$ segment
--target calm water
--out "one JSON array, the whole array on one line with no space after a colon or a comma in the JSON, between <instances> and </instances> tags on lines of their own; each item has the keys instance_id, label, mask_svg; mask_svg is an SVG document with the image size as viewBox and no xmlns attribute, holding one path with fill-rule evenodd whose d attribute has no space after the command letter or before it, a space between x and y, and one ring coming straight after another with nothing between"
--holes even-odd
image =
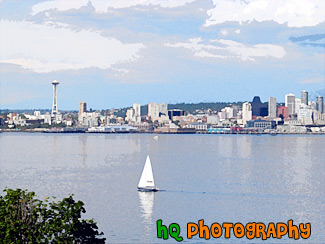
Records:
<instances>
[{"instance_id":1,"label":"calm water","mask_svg":"<svg viewBox=\"0 0 325 244\"><path fill-rule=\"evenodd\" d=\"M177 242L172 239L165 241L156 237L156 220L162 219L164 224L177 223L182 227L181 234L184 238L184 242L207 242L197 237L191 240L186 239L186 224L203 219L208 226L215 222L241 222L245 224L249 222L285 222L292 218L295 224L310 222L312 227L312 233L308 242L320 243L325 241L325 136L285 136L205 135L160 135L157 142L152 134L72 134L0 133L0 188L21 188L35 191L40 198L48 196L64 197L71 193L75 194L75 198L84 201L87 212L84 218L94 218L110 243L150 243L155 242L164 243ZM136 189L147 154L150 155L157 187L166 191L154 193L139 193ZM238 239L233 237L229 240L212 239L208 242L251 242L244 238ZM278 243L283 242L303 242L282 238L282 240L270 239L266 242ZM259 238L253 242L262 242Z\"/></svg>"}]
</instances>

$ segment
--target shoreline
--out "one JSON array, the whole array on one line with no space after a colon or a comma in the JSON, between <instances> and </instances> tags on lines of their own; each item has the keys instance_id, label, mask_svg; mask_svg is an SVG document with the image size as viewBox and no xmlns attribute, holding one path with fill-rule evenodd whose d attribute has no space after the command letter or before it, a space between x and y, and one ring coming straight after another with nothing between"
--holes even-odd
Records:
<instances>
[{"instance_id":1,"label":"shoreline","mask_svg":"<svg viewBox=\"0 0 325 244\"><path fill-rule=\"evenodd\" d=\"M226 133L228 132L215 132L201 131L197 131L194 133L186 133L168 132L164 132L144 131L140 131L132 132L134 131L126 132L99 132L77 131L49 131L37 129L16 130L8 129L2 129L4 130L0 130L0 134L3 133L36 133L57 134L110 134L162 134L179 134L177 135L186 134L196 134L223 135L259 135L257 136L264 135L269 135L273 136L282 135L325 135L325 132L312 132L300 133L278 132L274 132L270 133L266 132L259 132L261 133L256 132L252 133L232 132Z\"/></svg>"}]
</instances>

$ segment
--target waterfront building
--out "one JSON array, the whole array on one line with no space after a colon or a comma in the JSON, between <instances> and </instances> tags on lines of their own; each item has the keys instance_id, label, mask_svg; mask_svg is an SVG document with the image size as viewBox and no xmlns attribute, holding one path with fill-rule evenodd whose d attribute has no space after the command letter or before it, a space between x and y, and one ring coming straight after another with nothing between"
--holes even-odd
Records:
<instances>
[{"instance_id":1,"label":"waterfront building","mask_svg":"<svg viewBox=\"0 0 325 244\"><path fill-rule=\"evenodd\" d=\"M52 112L51 114L53 118L58 112L57 97L57 86L59 85L59 81L55 80L52 82L53 88L53 97Z\"/></svg>"},{"instance_id":2,"label":"waterfront building","mask_svg":"<svg viewBox=\"0 0 325 244\"><path fill-rule=\"evenodd\" d=\"M319 113L324 113L324 108L323 97L319 96L317 98L317 111L321 112Z\"/></svg>"},{"instance_id":3,"label":"waterfront building","mask_svg":"<svg viewBox=\"0 0 325 244\"><path fill-rule=\"evenodd\" d=\"M255 116L267 116L268 114L268 105L266 103L262 103L259 96L255 96L251 104L252 108L252 115Z\"/></svg>"},{"instance_id":4,"label":"waterfront building","mask_svg":"<svg viewBox=\"0 0 325 244\"><path fill-rule=\"evenodd\" d=\"M279 106L278 109L278 114L277 114L279 118L288 118L289 116L289 111L288 107L283 106Z\"/></svg>"},{"instance_id":5,"label":"waterfront building","mask_svg":"<svg viewBox=\"0 0 325 244\"><path fill-rule=\"evenodd\" d=\"M308 105L308 92L304 90L301 92L301 103L307 105Z\"/></svg>"},{"instance_id":6,"label":"waterfront building","mask_svg":"<svg viewBox=\"0 0 325 244\"><path fill-rule=\"evenodd\" d=\"M202 131L206 131L207 129L207 125L203 123L190 123L185 126L183 127L186 128L194 128L196 130Z\"/></svg>"},{"instance_id":7,"label":"waterfront building","mask_svg":"<svg viewBox=\"0 0 325 244\"><path fill-rule=\"evenodd\" d=\"M244 125L248 122L246 121L252 120L252 105L250 103L246 102L244 104L243 102L242 109L242 117L243 123Z\"/></svg>"},{"instance_id":8,"label":"waterfront building","mask_svg":"<svg viewBox=\"0 0 325 244\"><path fill-rule=\"evenodd\" d=\"M309 125L313 124L312 117L312 111L311 107L306 105L302 103L299 108L297 116L298 121L302 124Z\"/></svg>"},{"instance_id":9,"label":"waterfront building","mask_svg":"<svg viewBox=\"0 0 325 244\"><path fill-rule=\"evenodd\" d=\"M293 115L295 112L295 98L296 98L294 94L290 93L285 95L285 107L289 108L288 109L289 116Z\"/></svg>"},{"instance_id":10,"label":"waterfront building","mask_svg":"<svg viewBox=\"0 0 325 244\"><path fill-rule=\"evenodd\" d=\"M252 120L248 121L245 127L251 128L268 129L274 129L276 125L276 122L274 121L257 120L256 120Z\"/></svg>"},{"instance_id":11,"label":"waterfront building","mask_svg":"<svg viewBox=\"0 0 325 244\"><path fill-rule=\"evenodd\" d=\"M275 97L271 97L269 98L268 111L268 116L271 118L276 118L277 116L277 108L276 99Z\"/></svg>"},{"instance_id":12,"label":"waterfront building","mask_svg":"<svg viewBox=\"0 0 325 244\"><path fill-rule=\"evenodd\" d=\"M79 121L80 124L85 127L94 127L99 126L100 113L96 112L84 112L82 115L81 119L83 120Z\"/></svg>"}]
</instances>

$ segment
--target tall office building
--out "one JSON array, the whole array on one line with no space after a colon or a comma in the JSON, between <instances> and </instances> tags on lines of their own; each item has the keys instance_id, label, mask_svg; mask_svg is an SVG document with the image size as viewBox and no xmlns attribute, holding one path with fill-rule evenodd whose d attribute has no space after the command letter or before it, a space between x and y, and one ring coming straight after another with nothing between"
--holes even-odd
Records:
<instances>
[{"instance_id":1,"label":"tall office building","mask_svg":"<svg viewBox=\"0 0 325 244\"><path fill-rule=\"evenodd\" d=\"M288 108L289 115L291 115L295 113L295 95L290 93L291 94L286 94L285 97L285 107L289 107Z\"/></svg>"},{"instance_id":2,"label":"tall office building","mask_svg":"<svg viewBox=\"0 0 325 244\"><path fill-rule=\"evenodd\" d=\"M244 125L248 122L246 121L252 120L252 105L250 103L246 102L244 104L243 102L242 109L242 117L243 123Z\"/></svg>"},{"instance_id":3,"label":"tall office building","mask_svg":"<svg viewBox=\"0 0 325 244\"><path fill-rule=\"evenodd\" d=\"M268 114L268 105L266 103L262 103L259 96L255 96L251 104L252 108L252 115L255 116L267 116Z\"/></svg>"},{"instance_id":4,"label":"tall office building","mask_svg":"<svg viewBox=\"0 0 325 244\"><path fill-rule=\"evenodd\" d=\"M268 111L268 116L271 118L276 118L277 116L276 117L277 113L277 109L276 98L272 97L269 98Z\"/></svg>"},{"instance_id":5,"label":"tall office building","mask_svg":"<svg viewBox=\"0 0 325 244\"><path fill-rule=\"evenodd\" d=\"M149 105L148 103L148 116L151 117L152 121L159 119L160 116L163 115L168 116L168 105L166 103L158 104L154 103L150 103Z\"/></svg>"},{"instance_id":6,"label":"tall office building","mask_svg":"<svg viewBox=\"0 0 325 244\"><path fill-rule=\"evenodd\" d=\"M304 90L301 92L301 103L307 105L308 105L308 92Z\"/></svg>"},{"instance_id":7,"label":"tall office building","mask_svg":"<svg viewBox=\"0 0 325 244\"><path fill-rule=\"evenodd\" d=\"M295 98L295 113L297 114L299 112L299 108L301 104L301 98Z\"/></svg>"},{"instance_id":8,"label":"tall office building","mask_svg":"<svg viewBox=\"0 0 325 244\"><path fill-rule=\"evenodd\" d=\"M321 112L319 113L324 113L324 108L323 97L319 96L317 98L317 111Z\"/></svg>"},{"instance_id":9,"label":"tall office building","mask_svg":"<svg viewBox=\"0 0 325 244\"><path fill-rule=\"evenodd\" d=\"M126 116L125 120L131 123L141 123L141 105L138 103L134 103L132 108L127 109Z\"/></svg>"},{"instance_id":10,"label":"tall office building","mask_svg":"<svg viewBox=\"0 0 325 244\"><path fill-rule=\"evenodd\" d=\"M87 105L86 102L79 102L79 115L78 113L79 117L79 123L81 123L82 119L83 113L85 113L87 109Z\"/></svg>"},{"instance_id":11,"label":"tall office building","mask_svg":"<svg viewBox=\"0 0 325 244\"><path fill-rule=\"evenodd\" d=\"M58 114L57 98L57 86L59 85L59 81L55 80L52 82L53 88L53 98L52 111L51 116L53 117L57 114Z\"/></svg>"},{"instance_id":12,"label":"tall office building","mask_svg":"<svg viewBox=\"0 0 325 244\"><path fill-rule=\"evenodd\" d=\"M141 105L139 103L135 103L134 105L133 103L134 114L134 118L135 122L140 123L141 121Z\"/></svg>"},{"instance_id":13,"label":"tall office building","mask_svg":"<svg viewBox=\"0 0 325 244\"><path fill-rule=\"evenodd\" d=\"M138 103L134 103L133 106L134 111L134 115L137 117L141 117L141 105Z\"/></svg>"}]
</instances>

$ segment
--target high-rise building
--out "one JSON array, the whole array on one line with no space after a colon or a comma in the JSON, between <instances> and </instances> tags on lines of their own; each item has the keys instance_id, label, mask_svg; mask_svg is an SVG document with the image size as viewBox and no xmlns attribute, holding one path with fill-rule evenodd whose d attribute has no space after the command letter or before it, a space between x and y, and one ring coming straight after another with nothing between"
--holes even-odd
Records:
<instances>
[{"instance_id":1,"label":"high-rise building","mask_svg":"<svg viewBox=\"0 0 325 244\"><path fill-rule=\"evenodd\" d=\"M324 113L324 108L323 97L319 96L317 98L317 111L321 112L319 113Z\"/></svg>"},{"instance_id":2,"label":"high-rise building","mask_svg":"<svg viewBox=\"0 0 325 244\"><path fill-rule=\"evenodd\" d=\"M293 112L297 114L299 109L299 107L301 104L301 98L295 98L295 112Z\"/></svg>"},{"instance_id":3,"label":"high-rise building","mask_svg":"<svg viewBox=\"0 0 325 244\"><path fill-rule=\"evenodd\" d=\"M252 115L255 116L267 116L268 114L268 107L266 103L262 103L259 96L255 96L251 104L252 108Z\"/></svg>"},{"instance_id":4,"label":"high-rise building","mask_svg":"<svg viewBox=\"0 0 325 244\"><path fill-rule=\"evenodd\" d=\"M276 118L277 116L277 107L276 98L272 97L269 98L268 111L268 116L271 118Z\"/></svg>"},{"instance_id":5,"label":"high-rise building","mask_svg":"<svg viewBox=\"0 0 325 244\"><path fill-rule=\"evenodd\" d=\"M308 92L304 90L301 92L301 103L307 105L308 105Z\"/></svg>"},{"instance_id":6,"label":"high-rise building","mask_svg":"<svg viewBox=\"0 0 325 244\"><path fill-rule=\"evenodd\" d=\"M78 113L79 117L79 121L81 124L83 113L85 113L87 109L87 105L86 102L79 102L79 115Z\"/></svg>"},{"instance_id":7,"label":"high-rise building","mask_svg":"<svg viewBox=\"0 0 325 244\"><path fill-rule=\"evenodd\" d=\"M159 110L157 108L157 104L152 102L153 103L148 104L148 115L149 117L154 118L159 117Z\"/></svg>"},{"instance_id":8,"label":"high-rise building","mask_svg":"<svg viewBox=\"0 0 325 244\"><path fill-rule=\"evenodd\" d=\"M246 121L252 120L252 105L250 103L246 102L244 104L243 102L242 109L242 117L243 123L244 125L248 122Z\"/></svg>"},{"instance_id":9,"label":"high-rise building","mask_svg":"<svg viewBox=\"0 0 325 244\"><path fill-rule=\"evenodd\" d=\"M57 86L59 85L59 81L55 80L52 82L53 88L53 98L52 111L51 116L54 117L58 112L57 97Z\"/></svg>"},{"instance_id":10,"label":"high-rise building","mask_svg":"<svg viewBox=\"0 0 325 244\"><path fill-rule=\"evenodd\" d=\"M150 119L153 121L158 120L161 115L168 116L167 104L163 103L161 104L152 103L148 104L148 116L152 118Z\"/></svg>"},{"instance_id":11,"label":"high-rise building","mask_svg":"<svg viewBox=\"0 0 325 244\"><path fill-rule=\"evenodd\" d=\"M285 97L285 107L289 108L288 109L289 115L291 115L295 113L295 95L290 93L291 94L286 94Z\"/></svg>"},{"instance_id":12,"label":"high-rise building","mask_svg":"<svg viewBox=\"0 0 325 244\"><path fill-rule=\"evenodd\" d=\"M132 123L141 123L141 105L139 103L135 103L134 105L133 103L133 108L131 108L127 109L126 116L125 120Z\"/></svg>"},{"instance_id":13,"label":"high-rise building","mask_svg":"<svg viewBox=\"0 0 325 244\"><path fill-rule=\"evenodd\" d=\"M134 122L139 123L141 123L141 105L139 103L135 103L134 105L133 103L134 115Z\"/></svg>"}]
</instances>

